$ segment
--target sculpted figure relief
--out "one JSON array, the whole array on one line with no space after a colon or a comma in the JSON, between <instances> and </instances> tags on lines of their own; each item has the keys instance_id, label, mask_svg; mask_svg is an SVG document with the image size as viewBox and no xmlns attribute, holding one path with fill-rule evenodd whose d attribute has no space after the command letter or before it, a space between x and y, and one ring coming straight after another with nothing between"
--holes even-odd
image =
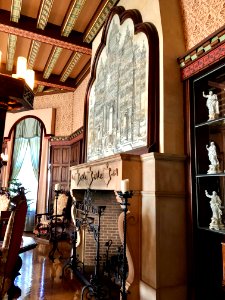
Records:
<instances>
[{"instance_id":1,"label":"sculpted figure relief","mask_svg":"<svg viewBox=\"0 0 225 300\"><path fill-rule=\"evenodd\" d=\"M212 200L210 200L210 206L212 211L212 215L211 222L209 225L209 228L212 229L218 230L225 229L225 227L223 223L222 222L222 209L221 211L222 206L221 205L222 203L220 198L214 190L212 193L212 195L209 195L207 191L208 190L205 190L205 195Z\"/></svg>"},{"instance_id":2,"label":"sculpted figure relief","mask_svg":"<svg viewBox=\"0 0 225 300\"><path fill-rule=\"evenodd\" d=\"M208 157L210 162L209 169L207 172L208 174L212 174L221 173L219 165L219 161L217 157L217 155L216 146L214 142L212 142L214 141L210 142L210 146L206 145L206 148L208 152Z\"/></svg>"},{"instance_id":3,"label":"sculpted figure relief","mask_svg":"<svg viewBox=\"0 0 225 300\"><path fill-rule=\"evenodd\" d=\"M206 95L203 90L203 97L206 98L207 98L206 105L208 109L209 116L209 120L213 120L217 118L218 118L219 114L219 105L218 98L216 94L213 94L213 91L209 91L209 93L210 94Z\"/></svg>"}]
</instances>

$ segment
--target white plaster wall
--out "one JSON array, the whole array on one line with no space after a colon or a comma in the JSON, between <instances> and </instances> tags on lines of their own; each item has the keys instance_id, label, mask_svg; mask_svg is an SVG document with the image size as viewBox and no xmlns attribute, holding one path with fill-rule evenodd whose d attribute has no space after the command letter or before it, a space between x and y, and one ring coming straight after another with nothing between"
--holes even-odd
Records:
<instances>
[{"instance_id":1,"label":"white plaster wall","mask_svg":"<svg viewBox=\"0 0 225 300\"><path fill-rule=\"evenodd\" d=\"M55 126L55 110L52 108L48 108L46 109L42 109L32 110L15 113L13 113L7 112L6 117L5 123L4 136L5 138L9 137L9 134L11 129L16 122L20 119L26 116L34 116L38 118L42 121L45 126L46 130L46 134L50 135L54 134Z\"/></svg>"}]
</instances>

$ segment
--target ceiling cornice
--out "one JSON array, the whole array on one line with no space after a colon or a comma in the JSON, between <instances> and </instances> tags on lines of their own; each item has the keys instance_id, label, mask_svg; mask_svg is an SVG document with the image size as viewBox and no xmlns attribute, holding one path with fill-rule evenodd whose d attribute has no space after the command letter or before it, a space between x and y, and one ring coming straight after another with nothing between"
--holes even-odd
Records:
<instances>
[{"instance_id":1,"label":"ceiling cornice","mask_svg":"<svg viewBox=\"0 0 225 300\"><path fill-rule=\"evenodd\" d=\"M87 43L83 42L83 34L79 32L72 31L69 37L65 37L61 36L61 29L59 26L48 23L48 25L44 31L36 28L36 20L32 18L21 15L20 18L19 23L9 21L10 19L10 12L4 10L0 10L0 31L5 33L12 34L26 38L32 39L41 42L45 43L66 49L79 52L84 54L91 55L91 45Z\"/></svg>"}]
</instances>

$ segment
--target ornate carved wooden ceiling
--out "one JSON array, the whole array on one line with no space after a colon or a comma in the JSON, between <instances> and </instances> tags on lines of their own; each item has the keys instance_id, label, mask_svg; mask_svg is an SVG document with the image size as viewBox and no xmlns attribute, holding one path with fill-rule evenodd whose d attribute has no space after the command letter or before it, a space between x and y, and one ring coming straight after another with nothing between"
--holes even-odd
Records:
<instances>
[{"instance_id":1,"label":"ornate carved wooden ceiling","mask_svg":"<svg viewBox=\"0 0 225 300\"><path fill-rule=\"evenodd\" d=\"M117 4L118 0L0 0L0 49L2 53L1 73L10 75L15 72L17 56L25 56L28 61L28 67L35 71L35 87L34 92L38 93L66 91L71 91L75 90L85 77L90 68L92 42L94 38L99 31L107 17L111 8Z\"/></svg>"}]
</instances>

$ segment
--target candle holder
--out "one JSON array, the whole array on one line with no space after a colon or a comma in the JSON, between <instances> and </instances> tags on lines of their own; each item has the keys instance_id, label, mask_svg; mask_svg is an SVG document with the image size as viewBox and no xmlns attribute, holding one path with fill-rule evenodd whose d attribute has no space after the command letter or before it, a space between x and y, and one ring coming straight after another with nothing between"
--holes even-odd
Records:
<instances>
[{"instance_id":1,"label":"candle holder","mask_svg":"<svg viewBox=\"0 0 225 300\"><path fill-rule=\"evenodd\" d=\"M80 230L82 223L81 221L76 219L76 224L74 224L74 230L71 240L72 238L72 255L69 260L63 268L62 273L62 277L64 277L64 276L69 269L71 269L74 274L78 271L83 273L84 271L84 263L79 260L76 247L77 247L77 234L78 230Z\"/></svg>"},{"instance_id":2,"label":"candle holder","mask_svg":"<svg viewBox=\"0 0 225 300\"><path fill-rule=\"evenodd\" d=\"M101 217L106 207L107 206L98 206L97 208L93 207L92 213L96 212L98 215L98 224L94 224L93 222L89 222L89 231L93 233L95 241L96 241L96 256L95 261L96 259L94 275L92 277L89 284L83 287L81 295L81 299L89 299L104 300L109 299L108 296L109 292L107 287L102 285L101 283L100 276L100 241Z\"/></svg>"},{"instance_id":3,"label":"candle holder","mask_svg":"<svg viewBox=\"0 0 225 300\"><path fill-rule=\"evenodd\" d=\"M58 200L59 194L63 191L59 190L55 190L54 193L55 191L55 215L51 216L52 220L55 216L55 221L54 234L50 233L51 234L50 239L53 245L52 248L49 253L49 258L54 262L55 257L54 256L56 252L58 252L61 258L63 256L62 252L59 250L58 245L58 239L59 241L57 234L57 210Z\"/></svg>"},{"instance_id":4,"label":"candle holder","mask_svg":"<svg viewBox=\"0 0 225 300\"><path fill-rule=\"evenodd\" d=\"M123 191L118 191L117 193L122 200L122 202L120 202L121 207L124 213L123 229L124 233L123 238L123 250L122 269L122 281L121 292L122 300L127 300L127 296L128 292L126 289L127 268L126 249L127 230L127 213L129 204L128 201L129 198L132 198L133 194L133 191L129 191L121 192Z\"/></svg>"}]
</instances>

